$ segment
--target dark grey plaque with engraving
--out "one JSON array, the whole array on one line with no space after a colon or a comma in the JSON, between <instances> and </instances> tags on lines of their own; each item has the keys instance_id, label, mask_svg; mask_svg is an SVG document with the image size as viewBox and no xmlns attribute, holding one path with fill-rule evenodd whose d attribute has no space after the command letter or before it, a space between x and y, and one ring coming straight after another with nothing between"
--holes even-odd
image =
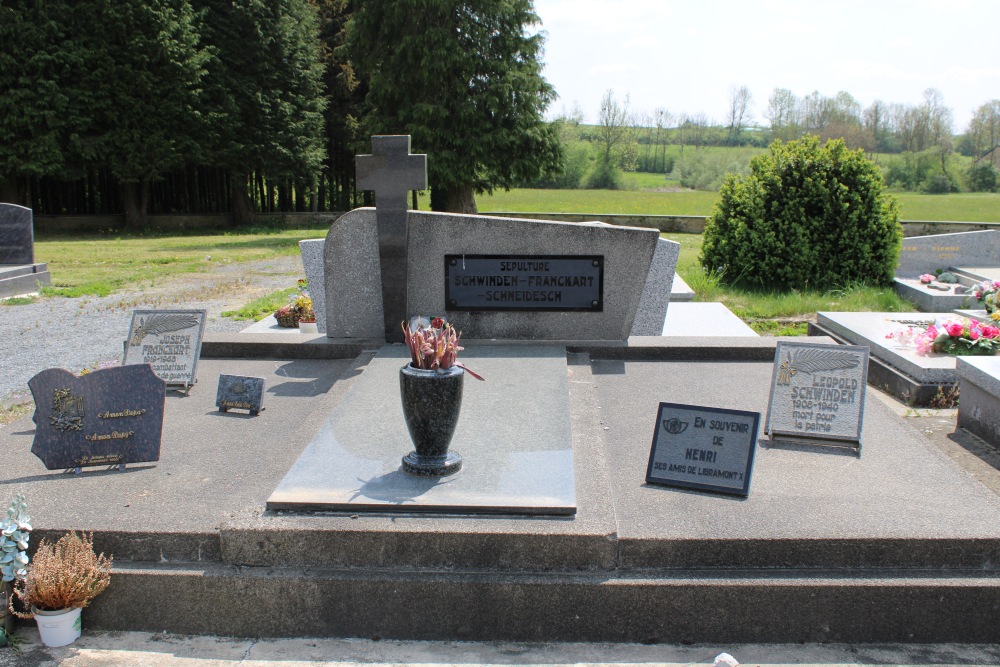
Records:
<instances>
[{"instance_id":1,"label":"dark grey plaque with engraving","mask_svg":"<svg viewBox=\"0 0 1000 667\"><path fill-rule=\"evenodd\" d=\"M90 466L150 462L159 460L166 388L164 381L155 375L148 364L106 368L79 377L62 369L47 369L34 376L28 383L35 401L36 432L31 451L42 460L48 470Z\"/></svg>"},{"instance_id":2,"label":"dark grey plaque with engraving","mask_svg":"<svg viewBox=\"0 0 1000 667\"><path fill-rule=\"evenodd\" d=\"M603 256L505 255L445 255L446 311L542 311L603 312Z\"/></svg>"},{"instance_id":3,"label":"dark grey plaque with engraving","mask_svg":"<svg viewBox=\"0 0 1000 667\"><path fill-rule=\"evenodd\" d=\"M216 405L220 411L226 412L230 409L244 409L249 411L251 415L257 415L262 408L262 401L265 382L264 378L220 374L216 400Z\"/></svg>"},{"instance_id":4,"label":"dark grey plaque with engraving","mask_svg":"<svg viewBox=\"0 0 1000 667\"><path fill-rule=\"evenodd\" d=\"M760 413L671 403L660 403L646 475L646 482L744 496L748 495L760 417Z\"/></svg>"}]
</instances>

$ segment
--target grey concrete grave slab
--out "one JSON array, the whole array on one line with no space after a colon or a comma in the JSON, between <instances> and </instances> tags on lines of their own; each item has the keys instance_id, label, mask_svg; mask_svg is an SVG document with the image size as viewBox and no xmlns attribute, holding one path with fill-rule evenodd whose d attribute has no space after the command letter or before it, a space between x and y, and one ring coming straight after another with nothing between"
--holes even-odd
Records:
<instances>
[{"instance_id":1,"label":"grey concrete grave slab","mask_svg":"<svg viewBox=\"0 0 1000 667\"><path fill-rule=\"evenodd\" d=\"M756 332L728 309L724 304L716 302L683 302L672 303L662 326L661 335L673 337L685 336L694 337L724 337L728 336L745 337L760 337Z\"/></svg>"},{"instance_id":2,"label":"grey concrete grave slab","mask_svg":"<svg viewBox=\"0 0 1000 667\"><path fill-rule=\"evenodd\" d=\"M670 303L693 301L695 296L693 289L686 283L680 275L675 273L671 286Z\"/></svg>"},{"instance_id":3,"label":"grey concrete grave slab","mask_svg":"<svg viewBox=\"0 0 1000 667\"><path fill-rule=\"evenodd\" d=\"M952 311L955 315L988 324L997 324L997 322L991 318L990 314L984 309L957 309Z\"/></svg>"},{"instance_id":4,"label":"grey concrete grave slab","mask_svg":"<svg viewBox=\"0 0 1000 667\"><path fill-rule=\"evenodd\" d=\"M966 276L978 282L983 280L1000 281L1000 267L996 266L964 266L955 269L962 275Z\"/></svg>"},{"instance_id":5,"label":"grey concrete grave slab","mask_svg":"<svg viewBox=\"0 0 1000 667\"><path fill-rule=\"evenodd\" d=\"M477 347L463 351L462 361L488 380L482 383L466 375L461 415L450 449L463 456L464 468L450 477L431 479L411 476L400 470L400 459L414 449L405 427L399 395L399 369L410 361L405 346L383 347L266 502L270 510L319 510L509 514L573 514L576 507L565 354L563 347ZM530 392L523 389L526 378L530 378Z\"/></svg>"},{"instance_id":6,"label":"grey concrete grave slab","mask_svg":"<svg viewBox=\"0 0 1000 667\"><path fill-rule=\"evenodd\" d=\"M1000 229L980 231L910 237L903 240L899 262L895 275L899 278L917 278L921 275L958 266L1000 267Z\"/></svg>"},{"instance_id":7,"label":"grey concrete grave slab","mask_svg":"<svg viewBox=\"0 0 1000 667\"><path fill-rule=\"evenodd\" d=\"M943 312L966 306L970 301L971 297L967 292L969 286L960 284L943 284L939 282L934 282L929 286L922 283L917 279L903 278L896 278L893 283L894 289L901 296L915 304L920 312Z\"/></svg>"},{"instance_id":8,"label":"grey concrete grave slab","mask_svg":"<svg viewBox=\"0 0 1000 667\"><path fill-rule=\"evenodd\" d=\"M865 345L870 347L872 356L901 371L918 382L926 384L951 384L956 381L954 356L935 354L928 356L918 356L915 350L903 347L886 338L887 334L902 330L908 327L924 328L939 318L952 319L953 315L947 312L924 313L856 312L818 312L816 323L855 345Z\"/></svg>"},{"instance_id":9,"label":"grey concrete grave slab","mask_svg":"<svg viewBox=\"0 0 1000 667\"><path fill-rule=\"evenodd\" d=\"M407 310L411 315L444 315L469 339L499 339L545 341L576 340L626 340L630 334L659 236L655 230L635 228L409 211L408 216L408 247ZM445 302L444 255L604 255L604 308L602 312L481 312L447 311ZM374 339L381 336L383 323L374 210L357 209L340 217L328 232L324 262L328 337Z\"/></svg>"},{"instance_id":10,"label":"grey concrete grave slab","mask_svg":"<svg viewBox=\"0 0 1000 667\"><path fill-rule=\"evenodd\" d=\"M272 314L248 326L240 331L241 334L289 334L295 336L302 335L297 327L282 327L277 321L273 314Z\"/></svg>"},{"instance_id":11,"label":"grey concrete grave slab","mask_svg":"<svg viewBox=\"0 0 1000 667\"><path fill-rule=\"evenodd\" d=\"M613 499L619 523L620 563L629 567L787 566L792 563L874 565L919 563L925 540L958 540L1000 536L1000 525L996 521L1000 499L975 481L878 400L865 401L862 457L825 448L769 446L765 440L758 446L749 496L744 499L648 485L644 479L659 402L765 412L773 363L687 362L660 364L595 360L592 365L604 424L611 436L616 464L611 469Z\"/></svg>"},{"instance_id":12,"label":"grey concrete grave slab","mask_svg":"<svg viewBox=\"0 0 1000 667\"><path fill-rule=\"evenodd\" d=\"M17 205L5 203L0 203L0 265L31 265L35 263L34 257L33 234L33 218L31 209Z\"/></svg>"},{"instance_id":13,"label":"grey concrete grave slab","mask_svg":"<svg viewBox=\"0 0 1000 667\"><path fill-rule=\"evenodd\" d=\"M959 378L961 399L959 403L957 425L970 431L995 446L1000 447L1000 356L984 357L969 356L958 358L956 370Z\"/></svg>"}]
</instances>

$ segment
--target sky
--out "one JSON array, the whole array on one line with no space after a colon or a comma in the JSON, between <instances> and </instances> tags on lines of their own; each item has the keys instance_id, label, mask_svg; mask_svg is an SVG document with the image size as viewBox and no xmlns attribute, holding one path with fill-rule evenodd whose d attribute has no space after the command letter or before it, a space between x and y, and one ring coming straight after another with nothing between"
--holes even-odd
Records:
<instances>
[{"instance_id":1,"label":"sky","mask_svg":"<svg viewBox=\"0 0 1000 667\"><path fill-rule=\"evenodd\" d=\"M589 123L595 122L602 97L610 88L621 101L628 94L630 110L647 114L662 106L673 115L702 113L721 125L725 120L728 97L733 87L748 86L753 96L753 120L766 127L767 101L775 88L787 88L800 98L817 90L826 98L846 90L865 108L878 98L887 103L921 104L925 89L937 88L953 113L955 133L964 132L977 107L1000 96L1000 0L749 0L534 0L545 34L544 75L560 96L548 111L549 118L572 111L577 103Z\"/></svg>"}]
</instances>

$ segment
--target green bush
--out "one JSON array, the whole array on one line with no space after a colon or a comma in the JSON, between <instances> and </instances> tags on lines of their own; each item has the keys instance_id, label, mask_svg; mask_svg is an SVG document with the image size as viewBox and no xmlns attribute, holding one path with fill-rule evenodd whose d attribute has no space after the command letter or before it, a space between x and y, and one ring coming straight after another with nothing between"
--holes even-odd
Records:
<instances>
[{"instance_id":1,"label":"green bush","mask_svg":"<svg viewBox=\"0 0 1000 667\"><path fill-rule=\"evenodd\" d=\"M859 150L851 151L841 139L829 141L822 148L815 136L785 143L775 141L768 152L752 159L748 176L729 175L720 189L720 200L706 224L700 262L707 271L717 273L724 283L782 289L805 288L827 290L856 283L883 285L891 283L903 238L895 199L886 193L880 170Z\"/></svg>"},{"instance_id":2,"label":"green bush","mask_svg":"<svg viewBox=\"0 0 1000 667\"><path fill-rule=\"evenodd\" d=\"M940 172L928 178L923 181L920 186L920 192L927 194L944 194L958 192L958 186L949 174Z\"/></svg>"},{"instance_id":3,"label":"green bush","mask_svg":"<svg viewBox=\"0 0 1000 667\"><path fill-rule=\"evenodd\" d=\"M977 165L972 165L966 174L966 183L970 192L997 192L1000 187L1000 173L992 164L984 162Z\"/></svg>"},{"instance_id":4,"label":"green bush","mask_svg":"<svg viewBox=\"0 0 1000 667\"><path fill-rule=\"evenodd\" d=\"M588 189L598 189L615 190L622 189L622 171L616 164L598 160L593 170L587 176L585 180L585 187Z\"/></svg>"}]
</instances>

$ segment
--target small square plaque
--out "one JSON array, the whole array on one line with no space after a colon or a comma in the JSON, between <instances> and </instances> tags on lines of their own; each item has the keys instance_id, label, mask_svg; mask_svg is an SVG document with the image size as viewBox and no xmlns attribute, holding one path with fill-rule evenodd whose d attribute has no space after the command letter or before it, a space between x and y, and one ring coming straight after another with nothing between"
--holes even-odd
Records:
<instances>
[{"instance_id":1,"label":"small square plaque","mask_svg":"<svg viewBox=\"0 0 1000 667\"><path fill-rule=\"evenodd\" d=\"M651 483L746 496L748 496L760 414L752 412L660 402L645 481Z\"/></svg>"},{"instance_id":2,"label":"small square plaque","mask_svg":"<svg viewBox=\"0 0 1000 667\"><path fill-rule=\"evenodd\" d=\"M789 342L782 341L777 344L765 430L773 440L855 446L860 454L862 423L870 348L863 346L835 345Z\"/></svg>"},{"instance_id":3,"label":"small square plaque","mask_svg":"<svg viewBox=\"0 0 1000 667\"><path fill-rule=\"evenodd\" d=\"M230 409L247 409L251 415L256 415L263 409L262 402L265 382L263 378L220 374L216 402L218 409L222 412L226 412Z\"/></svg>"},{"instance_id":4,"label":"small square plaque","mask_svg":"<svg viewBox=\"0 0 1000 667\"><path fill-rule=\"evenodd\" d=\"M196 368L201 348L206 316L206 310L134 310L125 347L123 365L149 363L155 374L166 382L168 386L190 387L196 382Z\"/></svg>"}]
</instances>

